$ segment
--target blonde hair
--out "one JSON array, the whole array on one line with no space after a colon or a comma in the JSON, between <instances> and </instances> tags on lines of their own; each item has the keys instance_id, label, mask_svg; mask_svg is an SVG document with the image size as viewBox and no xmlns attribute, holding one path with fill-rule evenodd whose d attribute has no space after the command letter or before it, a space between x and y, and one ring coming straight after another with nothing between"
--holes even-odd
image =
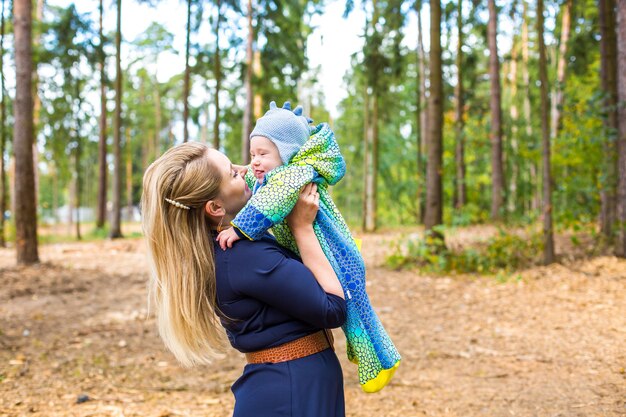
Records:
<instances>
[{"instance_id":1,"label":"blonde hair","mask_svg":"<svg viewBox=\"0 0 626 417\"><path fill-rule=\"evenodd\" d=\"M219 310L216 304L216 286L213 244L210 234L210 224L204 209L206 202L217 197L222 179L221 173L209 159L207 146L196 142L188 142L170 149L148 167L143 177L142 212L142 225L147 244L151 269L150 286L150 302L154 303L160 336L167 347L185 367L209 363L220 355L226 344L226 339L218 318ZM190 208L185 209L170 203L166 199L173 200Z\"/></svg>"}]
</instances>

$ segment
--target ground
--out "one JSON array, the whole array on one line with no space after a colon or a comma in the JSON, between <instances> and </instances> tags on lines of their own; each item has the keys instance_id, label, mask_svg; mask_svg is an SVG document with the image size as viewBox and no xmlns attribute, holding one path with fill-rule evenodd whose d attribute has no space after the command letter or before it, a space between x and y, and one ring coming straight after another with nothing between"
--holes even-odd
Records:
<instances>
[{"instance_id":1,"label":"ground","mask_svg":"<svg viewBox=\"0 0 626 417\"><path fill-rule=\"evenodd\" d=\"M355 366L346 360L344 334L335 330L336 346L344 371L347 415L356 417L433 416L626 416L626 261L612 257L580 258L563 256L561 264L530 269L504 277L460 276L432 276L414 271L390 271L383 266L386 252L399 233L391 231L363 236L363 251L368 271L368 292L387 330L404 358L392 382L380 393L364 394L358 386ZM123 240L43 245L40 249L43 265L32 267L16 267L12 249L0 250L0 416L230 416L234 400L229 388L244 366L243 355L231 349L213 365L183 370L163 347L147 307L147 271L144 243L140 238ZM480 235L484 230L468 229L459 231L456 237Z\"/></svg>"}]
</instances>

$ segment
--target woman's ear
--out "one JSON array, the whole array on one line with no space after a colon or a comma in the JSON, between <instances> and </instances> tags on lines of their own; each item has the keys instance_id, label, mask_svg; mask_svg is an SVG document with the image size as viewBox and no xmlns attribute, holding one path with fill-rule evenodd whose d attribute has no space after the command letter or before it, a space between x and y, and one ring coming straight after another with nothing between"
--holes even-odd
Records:
<instances>
[{"instance_id":1,"label":"woman's ear","mask_svg":"<svg viewBox=\"0 0 626 417\"><path fill-rule=\"evenodd\" d=\"M207 215L214 217L220 217L225 216L226 212L223 206L219 200L209 200L205 205L205 211Z\"/></svg>"}]
</instances>

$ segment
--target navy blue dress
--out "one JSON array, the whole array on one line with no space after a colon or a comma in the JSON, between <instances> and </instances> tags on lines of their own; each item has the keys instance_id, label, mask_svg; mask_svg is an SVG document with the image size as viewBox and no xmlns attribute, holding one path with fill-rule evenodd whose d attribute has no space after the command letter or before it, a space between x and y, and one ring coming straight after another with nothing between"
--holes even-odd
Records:
<instances>
[{"instance_id":1,"label":"navy blue dress","mask_svg":"<svg viewBox=\"0 0 626 417\"><path fill-rule=\"evenodd\" d=\"M257 241L241 240L234 243L233 247L224 251L215 243L216 278L217 284L217 304L223 316L222 322L232 346L242 352L250 352L276 346L316 332L325 328L336 328L342 325L346 318L346 302L340 297L325 293L319 285L310 271L293 252L280 246L271 235L267 234ZM279 416L302 417L345 417L342 370L333 350L329 348L316 354L283 363L247 364L240 378L233 384L232 389L235 399L234 417L275 417Z\"/></svg>"}]
</instances>

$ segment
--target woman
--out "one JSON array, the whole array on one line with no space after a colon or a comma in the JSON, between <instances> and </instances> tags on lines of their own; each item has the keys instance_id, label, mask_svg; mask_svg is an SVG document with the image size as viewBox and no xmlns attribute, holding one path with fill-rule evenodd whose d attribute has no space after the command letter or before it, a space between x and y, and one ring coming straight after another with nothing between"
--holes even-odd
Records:
<instances>
[{"instance_id":1,"label":"woman","mask_svg":"<svg viewBox=\"0 0 626 417\"><path fill-rule=\"evenodd\" d=\"M152 270L151 287L160 334L166 345L184 366L206 364L219 355L225 344L223 326L233 347L245 353L248 362L241 377L232 385L235 401L234 416L345 416L341 367L332 348L332 339L324 329L340 327L346 319L346 306L341 285L315 237L312 224L319 204L319 195L314 184L305 186L295 207L288 219L302 259L278 245L270 234L257 241L240 241L225 251L213 244L218 232L233 219L252 194L241 176L246 170L232 165L225 155L202 144L189 142L170 149L149 167L144 175L142 203L144 233L147 239Z\"/></svg>"}]
</instances>

